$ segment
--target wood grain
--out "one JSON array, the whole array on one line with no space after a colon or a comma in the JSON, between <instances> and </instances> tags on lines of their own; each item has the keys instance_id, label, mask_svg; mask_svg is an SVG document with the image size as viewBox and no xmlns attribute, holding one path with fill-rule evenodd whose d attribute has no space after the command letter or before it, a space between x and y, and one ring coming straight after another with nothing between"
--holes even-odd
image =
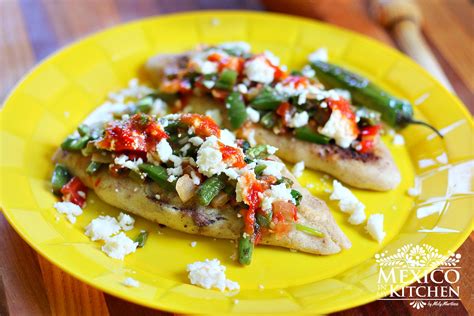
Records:
<instances>
[{"instance_id":1,"label":"wood grain","mask_svg":"<svg viewBox=\"0 0 474 316\"><path fill-rule=\"evenodd\" d=\"M293 0L291 7L286 0L270 0L261 2L257 0L136 0L0 0L0 100L3 100L14 84L32 65L63 46L88 34L122 22L153 15L192 10L209 9L263 9L265 4L277 11L320 19L373 37L390 45L396 45L388 33L369 16L367 0ZM0 213L0 231L3 241L0 247L0 315L171 315L165 312L157 311L133 304L103 293L75 279L36 254L12 229ZM474 19L472 2L468 0L418 0L425 16L424 33L434 54L447 74L457 93L474 113L473 39L474 31L473 24ZM461 306L457 309L430 309L430 314L443 315L459 315L474 314L473 303L473 272L474 234L458 249L462 256ZM404 302L395 301L375 302L342 312L337 315L421 315Z\"/></svg>"}]
</instances>

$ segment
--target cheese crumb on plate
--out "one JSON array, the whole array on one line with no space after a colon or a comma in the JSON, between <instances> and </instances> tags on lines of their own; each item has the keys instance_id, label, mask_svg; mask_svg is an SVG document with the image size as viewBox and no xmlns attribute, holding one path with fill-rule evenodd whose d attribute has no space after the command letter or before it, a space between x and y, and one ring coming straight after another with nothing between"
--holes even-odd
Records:
<instances>
[{"instance_id":1,"label":"cheese crumb on plate","mask_svg":"<svg viewBox=\"0 0 474 316\"><path fill-rule=\"evenodd\" d=\"M128 287L139 287L140 284L139 281L136 280L130 277L129 277L125 279L122 284Z\"/></svg>"},{"instance_id":2,"label":"cheese crumb on plate","mask_svg":"<svg viewBox=\"0 0 474 316\"><path fill-rule=\"evenodd\" d=\"M240 289L240 285L236 282L227 279L225 274L226 268L225 266L221 265L219 259L205 259L205 261L199 262L195 262L187 266L188 277L191 283L191 284L199 286L208 289L215 288L221 291L225 291L227 289L231 291Z\"/></svg>"},{"instance_id":3,"label":"cheese crumb on plate","mask_svg":"<svg viewBox=\"0 0 474 316\"><path fill-rule=\"evenodd\" d=\"M54 204L54 208L60 213L65 214L68 220L73 224L76 222L76 216L80 216L83 212L81 208L77 205L71 202L57 202Z\"/></svg>"}]
</instances>

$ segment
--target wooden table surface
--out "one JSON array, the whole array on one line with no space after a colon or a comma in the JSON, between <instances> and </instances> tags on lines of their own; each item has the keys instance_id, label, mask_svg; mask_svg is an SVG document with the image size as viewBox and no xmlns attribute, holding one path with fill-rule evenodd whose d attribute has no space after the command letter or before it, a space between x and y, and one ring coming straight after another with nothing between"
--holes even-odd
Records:
<instances>
[{"instance_id":1,"label":"wooden table surface","mask_svg":"<svg viewBox=\"0 0 474 316\"><path fill-rule=\"evenodd\" d=\"M0 101L2 102L17 80L42 59L63 46L88 34L123 22L147 16L183 11L207 9L239 9L264 10L264 6L257 0L103 0L0 0ZM168 313L153 310L130 303L101 292L69 276L37 254L21 239L0 214L0 232L2 239L0 246L0 315L164 315ZM473 2L468 0L418 0L425 19L424 33L432 50L442 66L460 99L474 112L474 11ZM273 10L312 17L363 33L391 45L396 46L390 34L374 22L368 14L368 0L293 0L291 7L286 0L269 0ZM417 311L404 302L396 301L378 301L339 313L341 315L406 315L428 313L438 315L466 315L474 312L473 274L474 235L472 234L458 251L462 256L461 304L457 307L433 308Z\"/></svg>"}]
</instances>

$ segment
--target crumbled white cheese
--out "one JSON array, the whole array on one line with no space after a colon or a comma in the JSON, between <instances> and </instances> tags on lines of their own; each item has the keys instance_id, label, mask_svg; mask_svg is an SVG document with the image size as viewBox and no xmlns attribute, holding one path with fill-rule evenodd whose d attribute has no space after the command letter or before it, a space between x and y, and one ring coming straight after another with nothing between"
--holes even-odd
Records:
<instances>
[{"instance_id":1,"label":"crumbled white cheese","mask_svg":"<svg viewBox=\"0 0 474 316\"><path fill-rule=\"evenodd\" d=\"M270 51L269 50L265 50L264 53L264 55L267 59L272 65L277 66L280 64L280 59Z\"/></svg>"},{"instance_id":2,"label":"crumbled white cheese","mask_svg":"<svg viewBox=\"0 0 474 316\"><path fill-rule=\"evenodd\" d=\"M180 149L180 152L184 155L182 156L186 156L187 152L191 147L191 144L187 143Z\"/></svg>"},{"instance_id":3,"label":"crumbled white cheese","mask_svg":"<svg viewBox=\"0 0 474 316\"><path fill-rule=\"evenodd\" d=\"M257 160L258 165L264 165L267 167L263 170L262 174L265 175L276 176L274 177L280 178L281 177L281 173L285 167L286 166L282 163L277 161L265 160Z\"/></svg>"},{"instance_id":4,"label":"crumbled white cheese","mask_svg":"<svg viewBox=\"0 0 474 316\"><path fill-rule=\"evenodd\" d=\"M209 89L212 89L214 87L215 83L214 81L210 80L205 80L202 82L205 87Z\"/></svg>"},{"instance_id":5,"label":"crumbled white cheese","mask_svg":"<svg viewBox=\"0 0 474 316\"><path fill-rule=\"evenodd\" d=\"M245 67L244 72L250 80L261 83L268 84L272 82L274 78L275 69L269 65L264 57L258 57L246 62L244 66Z\"/></svg>"},{"instance_id":6,"label":"crumbled white cheese","mask_svg":"<svg viewBox=\"0 0 474 316\"><path fill-rule=\"evenodd\" d=\"M127 231L128 231L134 228L135 219L129 215L121 212L118 217L118 223L122 230Z\"/></svg>"},{"instance_id":7,"label":"crumbled white cheese","mask_svg":"<svg viewBox=\"0 0 474 316\"><path fill-rule=\"evenodd\" d=\"M272 155L276 153L278 150L278 148L270 145L267 145L267 152Z\"/></svg>"},{"instance_id":8,"label":"crumbled white cheese","mask_svg":"<svg viewBox=\"0 0 474 316\"><path fill-rule=\"evenodd\" d=\"M302 175L305 168L305 164L304 161L299 161L301 162L296 163L293 167L292 171L293 175L297 178L301 176Z\"/></svg>"},{"instance_id":9,"label":"crumbled white cheese","mask_svg":"<svg viewBox=\"0 0 474 316\"><path fill-rule=\"evenodd\" d=\"M348 148L351 144L358 136L354 128L353 123L338 110L333 110L329 119L324 126L324 127L319 129L320 133L331 138L335 139L336 144L344 148Z\"/></svg>"},{"instance_id":10,"label":"crumbled white cheese","mask_svg":"<svg viewBox=\"0 0 474 316\"><path fill-rule=\"evenodd\" d=\"M237 90L242 94L246 94L248 93L248 89L246 85L242 83L237 85Z\"/></svg>"},{"instance_id":11,"label":"crumbled white cheese","mask_svg":"<svg viewBox=\"0 0 474 316\"><path fill-rule=\"evenodd\" d=\"M258 123L260 119L260 113L256 110L250 107L247 107L246 110L249 120L254 123Z\"/></svg>"},{"instance_id":12,"label":"crumbled white cheese","mask_svg":"<svg viewBox=\"0 0 474 316\"><path fill-rule=\"evenodd\" d=\"M71 202L57 202L54 204L54 208L60 213L65 214L67 219L73 224L76 222L76 216L80 216L83 212L81 208L77 205Z\"/></svg>"},{"instance_id":13,"label":"crumbled white cheese","mask_svg":"<svg viewBox=\"0 0 474 316\"><path fill-rule=\"evenodd\" d=\"M236 282L227 279L225 274L226 268L225 266L221 265L219 259L205 259L205 261L199 262L195 262L187 266L188 277L192 285L196 285L202 287L206 289L216 288L221 291L225 291L227 289L231 291L240 289L240 285Z\"/></svg>"},{"instance_id":14,"label":"crumbled white cheese","mask_svg":"<svg viewBox=\"0 0 474 316\"><path fill-rule=\"evenodd\" d=\"M190 245L192 248L196 247L197 243L196 241L192 241L190 244Z\"/></svg>"},{"instance_id":15,"label":"crumbled white cheese","mask_svg":"<svg viewBox=\"0 0 474 316\"><path fill-rule=\"evenodd\" d=\"M386 235L383 228L384 215L382 214L373 214L371 215L370 215L367 221L366 229L371 236L373 238L379 243L381 243L385 237Z\"/></svg>"},{"instance_id":16,"label":"crumbled white cheese","mask_svg":"<svg viewBox=\"0 0 474 316\"><path fill-rule=\"evenodd\" d=\"M330 200L339 200L339 207L343 212L351 214L349 218L349 222L354 225L360 224L364 221L366 217L365 212L365 205L358 200L355 196L349 189L345 187L338 181L334 179L333 184L334 189L330 196Z\"/></svg>"},{"instance_id":17,"label":"crumbled white cheese","mask_svg":"<svg viewBox=\"0 0 474 316\"><path fill-rule=\"evenodd\" d=\"M114 159L114 163L123 167L128 169L133 170L138 172L139 170L138 166L141 164L143 164L143 162L142 158L139 158L135 160L130 160L128 156L124 154L122 154Z\"/></svg>"},{"instance_id":18,"label":"crumbled white cheese","mask_svg":"<svg viewBox=\"0 0 474 316\"><path fill-rule=\"evenodd\" d=\"M255 130L254 129L250 130L247 134L247 140L252 147L257 145L257 143L255 139Z\"/></svg>"},{"instance_id":19,"label":"crumbled white cheese","mask_svg":"<svg viewBox=\"0 0 474 316\"><path fill-rule=\"evenodd\" d=\"M102 251L112 258L122 260L127 255L131 253L135 252L139 242L135 242L124 234L125 233L121 232L119 234L112 237L107 238L105 244L101 247Z\"/></svg>"},{"instance_id":20,"label":"crumbled white cheese","mask_svg":"<svg viewBox=\"0 0 474 316\"><path fill-rule=\"evenodd\" d=\"M248 189L251 181L248 181L254 178L250 172L250 174L246 173L239 177L238 176L236 187L235 194L236 192L236 201L238 202L242 202L244 197L247 196Z\"/></svg>"},{"instance_id":21,"label":"crumbled white cheese","mask_svg":"<svg viewBox=\"0 0 474 316\"><path fill-rule=\"evenodd\" d=\"M222 129L220 135L220 141L224 144L230 146L236 146L235 141L236 139L235 134L230 131L226 129Z\"/></svg>"},{"instance_id":22,"label":"crumbled white cheese","mask_svg":"<svg viewBox=\"0 0 474 316\"><path fill-rule=\"evenodd\" d=\"M196 136L189 138L189 141L192 145L197 147L198 146L199 146L204 142L202 138L197 136Z\"/></svg>"},{"instance_id":23,"label":"crumbled white cheese","mask_svg":"<svg viewBox=\"0 0 474 316\"><path fill-rule=\"evenodd\" d=\"M400 146L405 144L405 141L403 136L399 134L395 134L393 137L393 142L392 140L393 145L395 145Z\"/></svg>"},{"instance_id":24,"label":"crumbled white cheese","mask_svg":"<svg viewBox=\"0 0 474 316\"><path fill-rule=\"evenodd\" d=\"M100 216L96 219L92 220L88 226L86 226L86 230L85 235L90 237L92 241L101 240L105 240L109 237L117 233L122 229L115 217L108 216Z\"/></svg>"},{"instance_id":25,"label":"crumbled white cheese","mask_svg":"<svg viewBox=\"0 0 474 316\"><path fill-rule=\"evenodd\" d=\"M222 154L219 148L217 136L212 135L206 138L204 142L198 150L196 164L197 162L199 172L203 174L208 177L218 174L222 173L226 167L226 165L223 161Z\"/></svg>"},{"instance_id":26,"label":"crumbled white cheese","mask_svg":"<svg viewBox=\"0 0 474 316\"><path fill-rule=\"evenodd\" d=\"M290 127L297 128L307 125L309 118L309 116L307 112L305 111L301 111L303 112L296 112L293 117L292 116L288 123L288 124Z\"/></svg>"},{"instance_id":27,"label":"crumbled white cheese","mask_svg":"<svg viewBox=\"0 0 474 316\"><path fill-rule=\"evenodd\" d=\"M217 125L222 125L222 118L221 113L219 109L210 109L205 112L205 115L208 116L214 120Z\"/></svg>"},{"instance_id":28,"label":"crumbled white cheese","mask_svg":"<svg viewBox=\"0 0 474 316\"><path fill-rule=\"evenodd\" d=\"M163 162L167 162L172 154L173 154L173 151L170 145L166 139L161 139L159 143L157 144L156 149L161 161Z\"/></svg>"},{"instance_id":29,"label":"crumbled white cheese","mask_svg":"<svg viewBox=\"0 0 474 316\"><path fill-rule=\"evenodd\" d=\"M234 180L238 178L239 176L239 174L238 169L234 168L228 168L223 171L230 179L234 179Z\"/></svg>"},{"instance_id":30,"label":"crumbled white cheese","mask_svg":"<svg viewBox=\"0 0 474 316\"><path fill-rule=\"evenodd\" d=\"M167 105L164 101L160 99L156 99L153 104L151 109L149 113L151 115L162 116L166 114L167 109Z\"/></svg>"},{"instance_id":31,"label":"crumbled white cheese","mask_svg":"<svg viewBox=\"0 0 474 316\"><path fill-rule=\"evenodd\" d=\"M340 89L335 88L337 89L332 89L336 94L345 99L349 101L353 98L351 98L351 94L348 90Z\"/></svg>"},{"instance_id":32,"label":"crumbled white cheese","mask_svg":"<svg viewBox=\"0 0 474 316\"><path fill-rule=\"evenodd\" d=\"M191 174L191 178L193 182L193 184L198 185L200 184L201 180L197 175L195 171L193 170L192 169L190 176Z\"/></svg>"},{"instance_id":33,"label":"crumbled white cheese","mask_svg":"<svg viewBox=\"0 0 474 316\"><path fill-rule=\"evenodd\" d=\"M310 189L314 188L314 184L310 183L306 185L306 188Z\"/></svg>"},{"instance_id":34,"label":"crumbled white cheese","mask_svg":"<svg viewBox=\"0 0 474 316\"><path fill-rule=\"evenodd\" d=\"M123 282L123 286L124 285L128 287L139 287L140 284L139 281L136 280L130 277L126 278Z\"/></svg>"},{"instance_id":35,"label":"crumbled white cheese","mask_svg":"<svg viewBox=\"0 0 474 316\"><path fill-rule=\"evenodd\" d=\"M298 99L297 101L298 105L302 105L306 102L307 96L307 92L305 91L300 94L299 93Z\"/></svg>"},{"instance_id":36,"label":"crumbled white cheese","mask_svg":"<svg viewBox=\"0 0 474 316\"><path fill-rule=\"evenodd\" d=\"M312 67L308 65L305 65L301 71L302 75L308 78L312 78L315 77L316 73Z\"/></svg>"},{"instance_id":37,"label":"crumbled white cheese","mask_svg":"<svg viewBox=\"0 0 474 316\"><path fill-rule=\"evenodd\" d=\"M308 60L311 62L315 62L319 61L326 62L328 61L328 52L326 48L322 47L312 53L308 56Z\"/></svg>"},{"instance_id":38,"label":"crumbled white cheese","mask_svg":"<svg viewBox=\"0 0 474 316\"><path fill-rule=\"evenodd\" d=\"M294 202L294 200L291 194L291 189L287 188L285 184L283 183L282 183L278 185L272 185L270 189L265 191L263 195L262 204L261 206L264 211L268 211L272 210L272 203L279 200L288 202L289 201Z\"/></svg>"},{"instance_id":39,"label":"crumbled white cheese","mask_svg":"<svg viewBox=\"0 0 474 316\"><path fill-rule=\"evenodd\" d=\"M246 42L242 41L237 41L233 42L227 42L219 44L218 47L224 49L234 51L235 53L240 55L244 53L249 53L251 48L250 44Z\"/></svg>"},{"instance_id":40,"label":"crumbled white cheese","mask_svg":"<svg viewBox=\"0 0 474 316\"><path fill-rule=\"evenodd\" d=\"M420 195L420 193L421 193L419 189L415 188L409 188L407 192L408 195L412 197L416 197Z\"/></svg>"},{"instance_id":41,"label":"crumbled white cheese","mask_svg":"<svg viewBox=\"0 0 474 316\"><path fill-rule=\"evenodd\" d=\"M195 70L200 73L205 74L203 75L217 73L218 71L218 63L210 61L207 60L207 54L196 54L196 56L192 58L191 62L190 63L194 69Z\"/></svg>"}]
</instances>

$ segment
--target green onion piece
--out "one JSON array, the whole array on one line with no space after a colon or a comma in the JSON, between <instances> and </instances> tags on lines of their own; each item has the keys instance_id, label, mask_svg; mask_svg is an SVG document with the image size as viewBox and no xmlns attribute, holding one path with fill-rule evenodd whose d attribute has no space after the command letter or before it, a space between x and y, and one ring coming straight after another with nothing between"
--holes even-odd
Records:
<instances>
[{"instance_id":1,"label":"green onion piece","mask_svg":"<svg viewBox=\"0 0 474 316\"><path fill-rule=\"evenodd\" d=\"M265 165L257 165L254 170L254 171L257 176L261 175L267 166Z\"/></svg>"},{"instance_id":2,"label":"green onion piece","mask_svg":"<svg viewBox=\"0 0 474 316\"><path fill-rule=\"evenodd\" d=\"M176 94L165 93L163 92L157 91L156 93L152 93L147 96L149 96L153 98L154 100L156 99L160 99L165 102L168 103L172 103L178 99L178 95Z\"/></svg>"},{"instance_id":3,"label":"green onion piece","mask_svg":"<svg viewBox=\"0 0 474 316\"><path fill-rule=\"evenodd\" d=\"M81 137L83 136L87 136L91 134L91 130L89 126L85 124L81 124L77 129Z\"/></svg>"},{"instance_id":4,"label":"green onion piece","mask_svg":"<svg viewBox=\"0 0 474 316\"><path fill-rule=\"evenodd\" d=\"M244 265L248 265L252 262L251 261L253 250L253 243L250 237L246 235L242 236L239 240L238 248L239 262Z\"/></svg>"},{"instance_id":5,"label":"green onion piece","mask_svg":"<svg viewBox=\"0 0 474 316\"><path fill-rule=\"evenodd\" d=\"M298 191L294 189L292 189L291 192L291 194L293 198L295 200L295 204L297 207L300 203L302 199L302 194Z\"/></svg>"},{"instance_id":6,"label":"green onion piece","mask_svg":"<svg viewBox=\"0 0 474 316\"><path fill-rule=\"evenodd\" d=\"M130 170L129 174L128 174L130 178L137 182L142 183L143 183L145 179L144 178L142 174L138 171L134 170Z\"/></svg>"},{"instance_id":7,"label":"green onion piece","mask_svg":"<svg viewBox=\"0 0 474 316\"><path fill-rule=\"evenodd\" d=\"M265 87L250 103L254 109L259 110L275 110L280 104L280 103L284 101L284 97L283 97L279 95L272 89L268 87Z\"/></svg>"},{"instance_id":8,"label":"green onion piece","mask_svg":"<svg viewBox=\"0 0 474 316\"><path fill-rule=\"evenodd\" d=\"M146 96L138 101L136 104L136 108L138 112L147 113L151 110L152 107L154 102L154 98L151 96Z\"/></svg>"},{"instance_id":9,"label":"green onion piece","mask_svg":"<svg viewBox=\"0 0 474 316\"><path fill-rule=\"evenodd\" d=\"M200 204L204 206L208 206L213 199L217 196L220 191L224 189L225 185L225 182L217 176L213 176L213 177L207 179L199 188L197 192Z\"/></svg>"},{"instance_id":10,"label":"green onion piece","mask_svg":"<svg viewBox=\"0 0 474 316\"><path fill-rule=\"evenodd\" d=\"M229 94L226 100L226 105L228 108L228 115L229 119L232 129L236 129L240 127L244 123L247 118L247 114L245 105L239 92L233 92Z\"/></svg>"},{"instance_id":11,"label":"green onion piece","mask_svg":"<svg viewBox=\"0 0 474 316\"><path fill-rule=\"evenodd\" d=\"M88 166L86 170L87 173L91 175L95 173L99 170L102 165L102 163L94 161L91 161Z\"/></svg>"},{"instance_id":12,"label":"green onion piece","mask_svg":"<svg viewBox=\"0 0 474 316\"><path fill-rule=\"evenodd\" d=\"M267 149L267 145L261 144L260 144L250 148L246 151L246 156L247 156L252 159L264 159L268 157L269 155Z\"/></svg>"},{"instance_id":13,"label":"green onion piece","mask_svg":"<svg viewBox=\"0 0 474 316\"><path fill-rule=\"evenodd\" d=\"M318 144L328 144L330 140L330 138L328 137L315 132L309 128L307 127L303 127L295 129L295 137L298 139Z\"/></svg>"},{"instance_id":14,"label":"green onion piece","mask_svg":"<svg viewBox=\"0 0 474 316\"><path fill-rule=\"evenodd\" d=\"M165 168L159 166L146 163L138 165L139 169L140 170L146 173L149 177L161 187L167 190L171 191L175 189L175 187L172 183L168 182L168 175Z\"/></svg>"},{"instance_id":15,"label":"green onion piece","mask_svg":"<svg viewBox=\"0 0 474 316\"><path fill-rule=\"evenodd\" d=\"M270 226L271 220L273 215L271 210L264 215L259 213L256 215L256 219L259 226L268 228Z\"/></svg>"},{"instance_id":16,"label":"green onion piece","mask_svg":"<svg viewBox=\"0 0 474 316\"><path fill-rule=\"evenodd\" d=\"M148 236L148 232L146 231L141 231L137 237L136 237L134 241L138 243L137 247L141 248L144 247L145 244L147 240Z\"/></svg>"},{"instance_id":17,"label":"green onion piece","mask_svg":"<svg viewBox=\"0 0 474 316\"><path fill-rule=\"evenodd\" d=\"M281 177L283 178L278 179L276 183L277 184L279 184L284 183L287 188L291 188L293 184L293 181L290 179L286 177Z\"/></svg>"},{"instance_id":18,"label":"green onion piece","mask_svg":"<svg viewBox=\"0 0 474 316\"><path fill-rule=\"evenodd\" d=\"M301 224L296 223L296 229L305 233L318 237L324 237L324 234L318 230Z\"/></svg>"},{"instance_id":19,"label":"green onion piece","mask_svg":"<svg viewBox=\"0 0 474 316\"><path fill-rule=\"evenodd\" d=\"M59 194L61 189L71 178L71 176L66 167L60 164L56 164L55 168L54 168L51 180L52 187L53 191L55 194Z\"/></svg>"},{"instance_id":20,"label":"green onion piece","mask_svg":"<svg viewBox=\"0 0 474 316\"><path fill-rule=\"evenodd\" d=\"M228 69L224 70L223 70L215 84L215 88L229 91L233 91L232 90L236 82L237 76L238 75L236 71Z\"/></svg>"},{"instance_id":21,"label":"green onion piece","mask_svg":"<svg viewBox=\"0 0 474 316\"><path fill-rule=\"evenodd\" d=\"M78 151L84 148L87 144L90 139L90 136L86 135L79 138L78 138L74 136L68 136L65 141L61 144L61 148L65 150L74 151Z\"/></svg>"},{"instance_id":22,"label":"green onion piece","mask_svg":"<svg viewBox=\"0 0 474 316\"><path fill-rule=\"evenodd\" d=\"M266 128L270 129L274 127L277 121L277 118L274 112L269 112L267 113L261 117L260 122L260 124L264 126Z\"/></svg>"}]
</instances>

